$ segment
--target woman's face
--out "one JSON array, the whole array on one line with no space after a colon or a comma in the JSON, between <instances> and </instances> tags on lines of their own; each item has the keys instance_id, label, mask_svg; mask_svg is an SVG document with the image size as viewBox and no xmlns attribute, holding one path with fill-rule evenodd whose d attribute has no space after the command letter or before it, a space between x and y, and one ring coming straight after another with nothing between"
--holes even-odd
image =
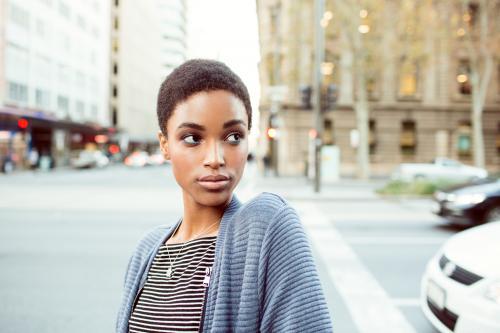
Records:
<instances>
[{"instance_id":1,"label":"woman's face","mask_svg":"<svg viewBox=\"0 0 500 333\"><path fill-rule=\"evenodd\" d=\"M230 92L223 90L217 90L208 92L200 92L191 96L185 101L177 105L166 126L167 133L166 137L159 133L160 145L165 156L171 163L174 177L183 190L184 198L189 197L197 203L206 206L218 206L226 204L230 199L233 191L240 180L247 160L248 150L248 117L242 101Z\"/></svg>"}]
</instances>

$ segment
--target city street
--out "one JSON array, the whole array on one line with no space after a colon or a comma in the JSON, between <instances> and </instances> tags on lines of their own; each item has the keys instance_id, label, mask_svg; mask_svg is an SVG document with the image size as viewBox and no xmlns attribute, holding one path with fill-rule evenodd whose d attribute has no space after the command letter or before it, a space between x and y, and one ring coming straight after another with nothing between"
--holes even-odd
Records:
<instances>
[{"instance_id":1,"label":"city street","mask_svg":"<svg viewBox=\"0 0 500 333\"><path fill-rule=\"evenodd\" d=\"M47 173L24 172L0 177L0 271L0 325L4 333L21 332L112 332L121 293L123 277L129 255L142 234L155 225L174 223L181 215L180 193L168 166L128 169L122 166L113 166L100 170L59 170ZM325 185L321 194L312 194L312 187L305 179L262 177L258 176L254 165L249 165L237 191L242 202L262 191L276 192L285 196L298 211L313 245L313 250L332 315L336 332L356 332L435 333L422 314L419 307L420 280L427 261L446 239L459 230L447 226L429 212L430 202L424 199L410 200L381 199L372 192L381 182L342 181L336 184Z\"/></svg>"}]
</instances>

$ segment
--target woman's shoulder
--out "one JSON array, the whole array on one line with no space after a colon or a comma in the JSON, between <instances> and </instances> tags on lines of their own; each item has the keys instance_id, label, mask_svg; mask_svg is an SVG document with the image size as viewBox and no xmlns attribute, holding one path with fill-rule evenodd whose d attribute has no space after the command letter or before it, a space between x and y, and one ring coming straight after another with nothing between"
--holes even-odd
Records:
<instances>
[{"instance_id":1,"label":"woman's shoulder","mask_svg":"<svg viewBox=\"0 0 500 333\"><path fill-rule=\"evenodd\" d=\"M249 221L253 223L261 223L272 224L283 219L283 218L290 214L297 216L296 212L287 200L279 194L268 192L262 192L242 205L238 218Z\"/></svg>"},{"instance_id":2,"label":"woman's shoulder","mask_svg":"<svg viewBox=\"0 0 500 333\"><path fill-rule=\"evenodd\" d=\"M249 214L272 214L276 212L284 207L289 205L288 201L280 195L275 193L269 192L262 192L248 201L243 204L242 210Z\"/></svg>"}]
</instances>

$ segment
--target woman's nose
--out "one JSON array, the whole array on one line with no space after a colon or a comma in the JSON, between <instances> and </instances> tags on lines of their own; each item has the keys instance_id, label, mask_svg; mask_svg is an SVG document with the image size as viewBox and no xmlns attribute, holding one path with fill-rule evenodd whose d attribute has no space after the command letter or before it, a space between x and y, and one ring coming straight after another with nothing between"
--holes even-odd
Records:
<instances>
[{"instance_id":1,"label":"woman's nose","mask_svg":"<svg viewBox=\"0 0 500 333\"><path fill-rule=\"evenodd\" d=\"M224 165L225 164L224 159L223 148L222 148L220 143L216 142L214 142L208 145L208 146L206 155L204 165L209 166L213 168L217 168Z\"/></svg>"}]
</instances>

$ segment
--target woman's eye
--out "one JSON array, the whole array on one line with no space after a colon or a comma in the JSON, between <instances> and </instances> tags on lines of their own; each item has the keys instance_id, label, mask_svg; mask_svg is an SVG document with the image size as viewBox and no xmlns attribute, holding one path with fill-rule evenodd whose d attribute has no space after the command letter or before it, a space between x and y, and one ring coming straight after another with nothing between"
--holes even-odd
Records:
<instances>
[{"instance_id":1,"label":"woman's eye","mask_svg":"<svg viewBox=\"0 0 500 333\"><path fill-rule=\"evenodd\" d=\"M231 143L239 143L241 141L242 137L243 136L239 133L233 133L228 136L228 141Z\"/></svg>"},{"instance_id":2,"label":"woman's eye","mask_svg":"<svg viewBox=\"0 0 500 333\"><path fill-rule=\"evenodd\" d=\"M198 144L200 138L196 135L187 135L182 138L183 142L187 143L188 144L195 145L193 144Z\"/></svg>"}]
</instances>

